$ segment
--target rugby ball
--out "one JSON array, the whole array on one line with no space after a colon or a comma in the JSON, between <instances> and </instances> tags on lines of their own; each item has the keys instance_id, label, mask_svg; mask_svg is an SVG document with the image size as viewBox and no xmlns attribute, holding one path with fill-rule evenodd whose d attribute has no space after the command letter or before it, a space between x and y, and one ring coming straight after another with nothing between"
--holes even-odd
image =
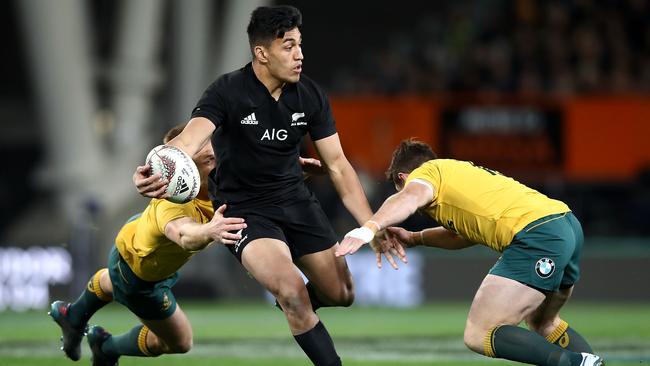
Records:
<instances>
[{"instance_id":1,"label":"rugby ball","mask_svg":"<svg viewBox=\"0 0 650 366\"><path fill-rule=\"evenodd\" d=\"M160 145L153 148L147 156L146 162L151 168L150 174L160 173L163 179L167 179L169 183L166 190L169 195L168 200L175 203L185 203L190 201L198 195L200 188L200 177L198 169L196 165L189 155L176 147L168 145Z\"/></svg>"}]
</instances>

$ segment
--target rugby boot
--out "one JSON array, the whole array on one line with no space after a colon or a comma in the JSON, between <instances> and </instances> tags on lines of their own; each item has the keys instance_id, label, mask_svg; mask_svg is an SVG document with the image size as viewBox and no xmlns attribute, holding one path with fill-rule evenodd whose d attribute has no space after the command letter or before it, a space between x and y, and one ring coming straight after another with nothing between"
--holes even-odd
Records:
<instances>
[{"instance_id":1,"label":"rugby boot","mask_svg":"<svg viewBox=\"0 0 650 366\"><path fill-rule=\"evenodd\" d=\"M599 356L592 354L584 352L580 353L582 354L583 358L581 363L580 366L605 366L603 359Z\"/></svg>"},{"instance_id":2,"label":"rugby boot","mask_svg":"<svg viewBox=\"0 0 650 366\"><path fill-rule=\"evenodd\" d=\"M92 354L91 361L93 366L117 366L119 357L111 357L105 354L102 350L102 344L113 335L111 334L102 327L97 325L89 327L87 334L87 338Z\"/></svg>"},{"instance_id":3,"label":"rugby boot","mask_svg":"<svg viewBox=\"0 0 650 366\"><path fill-rule=\"evenodd\" d=\"M78 361L81 356L81 349L80 344L87 328L85 325L79 328L73 326L69 319L68 312L71 304L60 301L55 301L51 304L51 308L48 314L59 326L61 328L62 334L61 339L63 343L62 349L67 357L74 361Z\"/></svg>"}]
</instances>

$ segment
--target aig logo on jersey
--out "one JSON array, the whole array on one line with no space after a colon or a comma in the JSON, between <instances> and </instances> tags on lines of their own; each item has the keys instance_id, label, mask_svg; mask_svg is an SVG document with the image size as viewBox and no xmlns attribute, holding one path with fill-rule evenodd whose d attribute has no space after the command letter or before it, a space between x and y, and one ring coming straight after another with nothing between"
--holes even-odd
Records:
<instances>
[{"instance_id":1,"label":"aig logo on jersey","mask_svg":"<svg viewBox=\"0 0 650 366\"><path fill-rule=\"evenodd\" d=\"M553 273L555 269L555 264L553 260L549 258L542 258L537 261L535 266L535 270L538 276L542 278L546 278L550 277Z\"/></svg>"},{"instance_id":2,"label":"aig logo on jersey","mask_svg":"<svg viewBox=\"0 0 650 366\"><path fill-rule=\"evenodd\" d=\"M277 130L274 128L270 129L266 129L260 140L261 141L267 140L268 141L283 141L287 139L288 135L288 131L285 129L277 129Z\"/></svg>"}]
</instances>

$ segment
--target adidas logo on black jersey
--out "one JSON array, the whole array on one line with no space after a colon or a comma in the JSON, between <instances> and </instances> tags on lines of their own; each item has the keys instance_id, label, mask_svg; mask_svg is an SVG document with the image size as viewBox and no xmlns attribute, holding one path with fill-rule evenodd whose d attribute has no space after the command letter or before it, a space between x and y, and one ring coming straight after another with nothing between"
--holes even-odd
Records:
<instances>
[{"instance_id":1,"label":"adidas logo on black jersey","mask_svg":"<svg viewBox=\"0 0 650 366\"><path fill-rule=\"evenodd\" d=\"M256 121L255 113L251 113L251 114L247 116L243 119L241 120L241 124L248 125L257 125L258 123L257 119Z\"/></svg>"}]
</instances>

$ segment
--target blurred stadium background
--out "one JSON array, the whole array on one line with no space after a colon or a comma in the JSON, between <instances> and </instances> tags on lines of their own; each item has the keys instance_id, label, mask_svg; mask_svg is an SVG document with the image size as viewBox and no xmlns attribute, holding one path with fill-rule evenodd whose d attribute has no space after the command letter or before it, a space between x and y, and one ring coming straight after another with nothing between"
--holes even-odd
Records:
<instances>
[{"instance_id":1,"label":"blurred stadium background","mask_svg":"<svg viewBox=\"0 0 650 366\"><path fill-rule=\"evenodd\" d=\"M393 149L401 139L414 136L431 144L441 156L469 160L501 171L568 203L582 223L586 236L581 281L567 310L616 364L650 363L650 19L650 0L547 1L537 0L379 1L291 1L280 2L297 6L303 12L304 72L328 90L345 152L359 174L375 209L393 189L382 177ZM147 205L130 183L133 170L170 126L185 121L204 88L220 74L237 68L250 60L245 29L251 9L276 1L250 0L15 0L0 3L0 24L6 54L0 61L0 153L4 158L0 194L0 357L2 364L67 364L57 352L56 330L42 312L53 298L73 298L83 287L89 276L104 263L114 236L124 220ZM352 343L341 351L354 364L478 364L493 361L476 358L462 346L463 319L474 291L497 256L481 247L459 252L411 250L411 263L397 271L375 269L372 254L366 251L348 258L358 287L355 307L322 311L337 344ZM272 310L261 287L251 280L225 249L215 246L195 257L184 269L175 291L197 329L197 349L187 357L148 360L147 364L306 364L289 337L280 312ZM340 235L355 226L327 178L311 178L310 183ZM133 319L124 317L125 310L116 306L98 318L125 330ZM422 216L407 220L404 226L414 229L435 224ZM306 156L314 151L305 143Z\"/></svg>"}]
</instances>

